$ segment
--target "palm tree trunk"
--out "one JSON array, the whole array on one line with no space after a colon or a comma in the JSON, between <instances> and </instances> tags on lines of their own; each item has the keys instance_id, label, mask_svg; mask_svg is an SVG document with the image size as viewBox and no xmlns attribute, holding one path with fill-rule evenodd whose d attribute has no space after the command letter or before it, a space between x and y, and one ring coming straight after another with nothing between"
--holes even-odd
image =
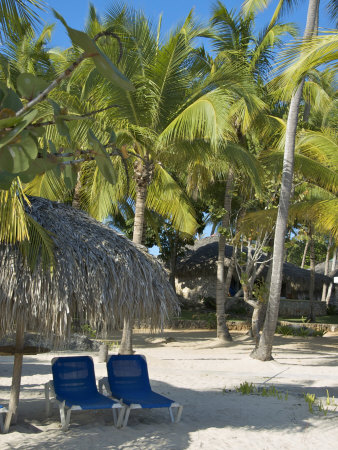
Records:
<instances>
[{"instance_id":1,"label":"palm tree trunk","mask_svg":"<svg viewBox=\"0 0 338 450\"><path fill-rule=\"evenodd\" d=\"M142 244L143 229L147 190L146 186L141 187L137 187L135 209L135 214L133 234L133 242L138 244ZM125 317L124 320L121 342L119 350L119 354L133 354L132 335L133 321L129 317Z\"/></svg>"},{"instance_id":2,"label":"palm tree trunk","mask_svg":"<svg viewBox=\"0 0 338 450\"><path fill-rule=\"evenodd\" d=\"M226 239L224 232L224 230L229 228L230 224L231 205L233 181L234 175L232 170L230 169L228 174L224 198L224 208L226 211L222 219L222 231L219 236L218 249L217 272L216 295L216 306L217 328L217 337L219 340L224 342L233 340L232 339L226 324L225 315L225 294L224 263Z\"/></svg>"},{"instance_id":3,"label":"palm tree trunk","mask_svg":"<svg viewBox=\"0 0 338 450\"><path fill-rule=\"evenodd\" d=\"M326 301L326 305L329 306L330 301L332 292L333 284L333 282L331 282L329 286L325 301ZM331 269L331 272L335 270L336 266L336 262L338 258L338 249L336 249L334 253L333 258Z\"/></svg>"},{"instance_id":4,"label":"palm tree trunk","mask_svg":"<svg viewBox=\"0 0 338 450\"><path fill-rule=\"evenodd\" d=\"M170 238L170 260L169 264L170 266L169 281L173 288L176 293L175 278L176 271L177 255L177 234L174 230L174 234L172 238L171 240Z\"/></svg>"},{"instance_id":5,"label":"palm tree trunk","mask_svg":"<svg viewBox=\"0 0 338 450\"><path fill-rule=\"evenodd\" d=\"M309 245L309 241L307 238L303 254L301 265L301 266L299 267L304 268L305 263L306 259L306 257Z\"/></svg>"},{"instance_id":6,"label":"palm tree trunk","mask_svg":"<svg viewBox=\"0 0 338 450\"><path fill-rule=\"evenodd\" d=\"M144 225L144 220L148 187L153 175L153 165L146 161L138 160L134 165L134 176L136 183L136 192L135 211L133 235L133 242L137 244L142 244ZM129 317L125 317L124 320L121 342L119 349L119 354L133 354L132 335L133 322Z\"/></svg>"},{"instance_id":7,"label":"palm tree trunk","mask_svg":"<svg viewBox=\"0 0 338 450\"><path fill-rule=\"evenodd\" d=\"M310 313L309 318L310 322L315 322L314 308L313 306L314 298L315 276L315 251L313 233L312 227L311 224L309 228L310 248L310 286L309 291L310 309Z\"/></svg>"},{"instance_id":8,"label":"palm tree trunk","mask_svg":"<svg viewBox=\"0 0 338 450\"><path fill-rule=\"evenodd\" d=\"M279 206L275 230L272 269L272 276L266 317L260 341L257 349L252 352L251 357L264 361L273 359L272 354L273 339L276 328L278 317L281 290L284 253L285 235L287 226L288 214L292 186L294 166L294 156L296 133L297 129L299 108L304 82L303 78L292 98L290 104L286 130L286 136L281 187ZM314 30L318 8L319 0L309 0L306 28L304 34L304 39L310 39Z\"/></svg>"},{"instance_id":9,"label":"palm tree trunk","mask_svg":"<svg viewBox=\"0 0 338 450\"><path fill-rule=\"evenodd\" d=\"M326 257L325 261L324 270L324 275L327 276L329 272L329 266L330 252L332 244L332 235L330 235L327 247ZM326 299L326 298L328 287L327 283L324 283L323 286L322 290L322 294L321 301L325 301Z\"/></svg>"}]
</instances>

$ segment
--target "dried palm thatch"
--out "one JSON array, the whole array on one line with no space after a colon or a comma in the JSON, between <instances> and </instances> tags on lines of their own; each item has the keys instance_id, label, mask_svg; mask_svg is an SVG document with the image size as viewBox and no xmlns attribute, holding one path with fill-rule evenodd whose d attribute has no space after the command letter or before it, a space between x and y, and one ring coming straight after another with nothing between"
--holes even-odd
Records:
<instances>
[{"instance_id":1,"label":"dried palm thatch","mask_svg":"<svg viewBox=\"0 0 338 450\"><path fill-rule=\"evenodd\" d=\"M72 314L76 313L81 323L85 322L96 328L120 326L124 317L146 321L152 328L161 327L167 316L178 308L177 298L160 263L141 246L137 246L123 236L89 217L84 213L66 205L35 197L30 199L32 205L26 210L37 222L50 232L55 245L55 266L53 271L43 270L42 263L38 263L32 272L25 262L17 246L0 246L0 334L16 329L16 339L12 386L9 406L4 429L8 431L12 418L16 413L19 398L22 360L24 349L24 332L27 327L44 335L58 334L62 340L69 334Z\"/></svg>"},{"instance_id":2,"label":"dried palm thatch","mask_svg":"<svg viewBox=\"0 0 338 450\"><path fill-rule=\"evenodd\" d=\"M152 327L161 327L168 314L177 308L177 298L160 263L141 246L136 245L123 236L91 218L84 213L66 205L39 198L31 198L31 207L27 212L50 233L55 244L55 259L56 265L53 271L43 270L38 265L33 272L27 267L16 246L0 246L0 333L13 329L17 319L24 314L26 323L33 329L44 334L56 333L61 336L66 336L72 314L77 314L81 322L89 323L95 329L103 325L110 327L120 326L124 317L145 321Z\"/></svg>"}]
</instances>

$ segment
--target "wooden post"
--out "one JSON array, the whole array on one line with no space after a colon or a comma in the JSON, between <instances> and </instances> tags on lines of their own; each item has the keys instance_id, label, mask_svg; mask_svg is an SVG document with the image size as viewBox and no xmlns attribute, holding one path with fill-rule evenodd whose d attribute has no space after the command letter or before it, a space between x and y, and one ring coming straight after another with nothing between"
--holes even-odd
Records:
<instances>
[{"instance_id":1,"label":"wooden post","mask_svg":"<svg viewBox=\"0 0 338 450\"><path fill-rule=\"evenodd\" d=\"M16 413L19 400L21 377L23 356L24 342L24 334L25 328L24 317L17 318L16 339L16 343L15 350L13 371L12 382L9 405L8 411L5 422L4 429L4 433L8 432L13 418L15 424L16 418Z\"/></svg>"}]
</instances>

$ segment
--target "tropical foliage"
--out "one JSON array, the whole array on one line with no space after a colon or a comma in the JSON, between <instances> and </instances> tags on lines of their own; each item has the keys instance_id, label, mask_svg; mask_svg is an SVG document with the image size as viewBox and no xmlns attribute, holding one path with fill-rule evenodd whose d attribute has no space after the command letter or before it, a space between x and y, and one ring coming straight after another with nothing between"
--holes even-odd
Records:
<instances>
[{"instance_id":1,"label":"tropical foliage","mask_svg":"<svg viewBox=\"0 0 338 450\"><path fill-rule=\"evenodd\" d=\"M218 337L226 338L224 303L232 270L246 271L234 256L226 277L224 270L224 243L249 242L253 255L260 236L275 231L280 238L279 259L283 260L284 239L299 243L287 249L288 260L310 262L306 241L317 245L317 258L332 254L338 242L337 105L336 71L337 67L337 32L328 30L316 34L315 10L312 31L300 40L295 26L281 20L295 2L280 0L267 26L256 34L255 15L268 5L270 1L246 0L239 12L229 11L220 0L212 6L210 23L200 24L192 12L165 38L160 20L156 26L141 12L121 4L111 4L102 18L91 5L85 31L72 29L56 11L73 44L66 50L48 48L54 25L47 25L37 34L38 8L44 7L43 2L37 1L0 1L0 38L3 42L0 57L0 241L11 245L19 242L22 253L32 268L40 258L44 265L53 264L52 238L29 216L30 194L70 203L99 220L108 220L122 229L137 243L159 246L170 268L173 284L176 256L209 219L219 234L217 297ZM254 301L253 277L251 278L247 301ZM327 2L335 21L337 17L335 2ZM271 339L262 360L271 357ZM213 48L209 55L202 43L207 41ZM290 207L278 212L288 196ZM282 215L284 225L276 231L276 223ZM282 53L285 37L293 40ZM279 301L278 282L273 296ZM274 324L269 315L270 335ZM286 145L291 156L286 163Z\"/></svg>"}]
</instances>

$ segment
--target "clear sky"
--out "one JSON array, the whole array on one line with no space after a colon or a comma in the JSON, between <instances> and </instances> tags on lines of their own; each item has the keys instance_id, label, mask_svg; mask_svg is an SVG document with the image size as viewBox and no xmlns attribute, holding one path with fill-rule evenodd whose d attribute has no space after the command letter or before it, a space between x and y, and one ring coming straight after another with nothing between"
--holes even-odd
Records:
<instances>
[{"instance_id":1,"label":"clear sky","mask_svg":"<svg viewBox=\"0 0 338 450\"><path fill-rule=\"evenodd\" d=\"M142 9L148 17L157 23L159 15L163 12L162 28L164 32L169 32L178 22L183 20L193 7L197 17L202 21L207 21L210 16L211 7L215 2L212 0L128 0L123 2L133 6L137 9ZM66 20L71 27L78 29L83 29L88 13L90 1L85 0L46 0L46 3L52 8L56 9ZM283 20L286 21L294 22L298 25L301 33L305 25L308 0L298 0L299 6ZM56 26L52 42L52 46L68 47L70 43L64 28L59 22ZM272 0L269 8L258 15L256 24L258 30L267 24L277 3L277 0ZM320 27L327 28L333 28L333 23L329 19L325 6L327 1L323 0L321 3L320 18ZM92 2L96 8L99 14L103 16L108 6L114 3L112 0L93 0ZM239 9L242 2L234 0L225 0L224 3L228 9ZM41 18L48 23L57 22L51 12L41 13Z\"/></svg>"}]
</instances>

